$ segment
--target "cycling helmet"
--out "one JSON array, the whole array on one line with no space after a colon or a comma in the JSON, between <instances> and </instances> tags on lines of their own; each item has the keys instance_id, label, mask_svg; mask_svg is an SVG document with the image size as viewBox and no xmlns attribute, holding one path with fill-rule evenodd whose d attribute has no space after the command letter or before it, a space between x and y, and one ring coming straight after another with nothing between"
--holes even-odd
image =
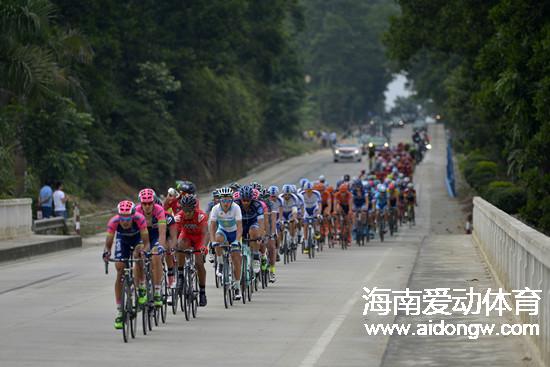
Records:
<instances>
[{"instance_id":1,"label":"cycling helmet","mask_svg":"<svg viewBox=\"0 0 550 367\"><path fill-rule=\"evenodd\" d=\"M326 179L324 175L320 175L318 179L320 183L323 183L323 185L326 181Z\"/></svg>"},{"instance_id":2,"label":"cycling helmet","mask_svg":"<svg viewBox=\"0 0 550 367\"><path fill-rule=\"evenodd\" d=\"M247 185L245 185L239 190L240 196L241 199L250 200L252 200L254 195L254 190L251 186Z\"/></svg>"},{"instance_id":3,"label":"cycling helmet","mask_svg":"<svg viewBox=\"0 0 550 367\"><path fill-rule=\"evenodd\" d=\"M300 178L299 184L302 189L303 189L306 183L310 181L306 178L302 178L301 180Z\"/></svg>"},{"instance_id":4,"label":"cycling helmet","mask_svg":"<svg viewBox=\"0 0 550 367\"><path fill-rule=\"evenodd\" d=\"M414 185L413 183L408 183L407 188L411 189L415 186Z\"/></svg>"},{"instance_id":5,"label":"cycling helmet","mask_svg":"<svg viewBox=\"0 0 550 367\"><path fill-rule=\"evenodd\" d=\"M241 187L241 185L236 182L234 182L228 185L229 189L230 188L234 191L238 191Z\"/></svg>"},{"instance_id":6,"label":"cycling helmet","mask_svg":"<svg viewBox=\"0 0 550 367\"><path fill-rule=\"evenodd\" d=\"M134 214L135 212L135 206L133 202L129 200L125 200L118 203L117 208L117 213L122 216L129 216Z\"/></svg>"},{"instance_id":7,"label":"cycling helmet","mask_svg":"<svg viewBox=\"0 0 550 367\"><path fill-rule=\"evenodd\" d=\"M190 194L192 195L196 193L196 188L194 184L190 181L178 181L176 182L177 184L176 189L182 193L186 194Z\"/></svg>"},{"instance_id":8,"label":"cycling helmet","mask_svg":"<svg viewBox=\"0 0 550 367\"><path fill-rule=\"evenodd\" d=\"M268 189L264 187L260 192L260 197L265 200L266 199L268 198L270 194L269 195L269 191Z\"/></svg>"},{"instance_id":9,"label":"cycling helmet","mask_svg":"<svg viewBox=\"0 0 550 367\"><path fill-rule=\"evenodd\" d=\"M317 183L313 186L313 189L317 191L322 192L325 190L325 184L321 182Z\"/></svg>"},{"instance_id":10,"label":"cycling helmet","mask_svg":"<svg viewBox=\"0 0 550 367\"><path fill-rule=\"evenodd\" d=\"M370 187L374 187L375 185L375 184L374 180L370 179L372 180L369 180L369 185Z\"/></svg>"},{"instance_id":11,"label":"cycling helmet","mask_svg":"<svg viewBox=\"0 0 550 367\"><path fill-rule=\"evenodd\" d=\"M295 194L297 193L297 189L296 185L293 185L292 183L291 187L292 193Z\"/></svg>"},{"instance_id":12,"label":"cycling helmet","mask_svg":"<svg viewBox=\"0 0 550 367\"><path fill-rule=\"evenodd\" d=\"M234 192L233 191L230 187L222 187L217 190L218 192L218 196L221 197L232 197Z\"/></svg>"},{"instance_id":13,"label":"cycling helmet","mask_svg":"<svg viewBox=\"0 0 550 367\"><path fill-rule=\"evenodd\" d=\"M212 192L212 196L215 200L216 199L220 197L219 190L221 189L215 189L217 190L213 190Z\"/></svg>"},{"instance_id":14,"label":"cycling helmet","mask_svg":"<svg viewBox=\"0 0 550 367\"><path fill-rule=\"evenodd\" d=\"M407 184L410 182L410 178L409 177L405 177L404 179L404 183L408 183Z\"/></svg>"},{"instance_id":15,"label":"cycling helmet","mask_svg":"<svg viewBox=\"0 0 550 367\"><path fill-rule=\"evenodd\" d=\"M268 189L269 195L273 196L277 196L279 194L279 190L277 186L270 186Z\"/></svg>"},{"instance_id":16,"label":"cycling helmet","mask_svg":"<svg viewBox=\"0 0 550 367\"><path fill-rule=\"evenodd\" d=\"M283 185L282 190L283 194L292 194L292 186L288 184L284 184L286 185Z\"/></svg>"},{"instance_id":17,"label":"cycling helmet","mask_svg":"<svg viewBox=\"0 0 550 367\"><path fill-rule=\"evenodd\" d=\"M259 182L253 181L255 182L250 183L250 185L253 189L257 189L261 188L261 184L257 183Z\"/></svg>"},{"instance_id":18,"label":"cycling helmet","mask_svg":"<svg viewBox=\"0 0 550 367\"><path fill-rule=\"evenodd\" d=\"M195 195L185 195L181 197L179 201L180 205L183 209L193 209L196 207L196 203L197 203Z\"/></svg>"},{"instance_id":19,"label":"cycling helmet","mask_svg":"<svg viewBox=\"0 0 550 367\"><path fill-rule=\"evenodd\" d=\"M395 186L393 182L391 182L388 187L389 190L392 191L395 189Z\"/></svg>"},{"instance_id":20,"label":"cycling helmet","mask_svg":"<svg viewBox=\"0 0 550 367\"><path fill-rule=\"evenodd\" d=\"M328 193L330 193L334 192L334 187L330 185L326 188L326 189Z\"/></svg>"},{"instance_id":21,"label":"cycling helmet","mask_svg":"<svg viewBox=\"0 0 550 367\"><path fill-rule=\"evenodd\" d=\"M303 189L306 190L312 190L313 188L313 184L309 181L308 181L304 183Z\"/></svg>"},{"instance_id":22,"label":"cycling helmet","mask_svg":"<svg viewBox=\"0 0 550 367\"><path fill-rule=\"evenodd\" d=\"M349 188L348 190L348 184L346 182L342 183L339 187L339 191L342 192L348 192Z\"/></svg>"},{"instance_id":23,"label":"cycling helmet","mask_svg":"<svg viewBox=\"0 0 550 367\"><path fill-rule=\"evenodd\" d=\"M240 191L235 191L233 194L233 199L236 200L240 199Z\"/></svg>"},{"instance_id":24,"label":"cycling helmet","mask_svg":"<svg viewBox=\"0 0 550 367\"><path fill-rule=\"evenodd\" d=\"M385 185L381 184L378 189L379 192L381 193L385 193L387 189Z\"/></svg>"},{"instance_id":25,"label":"cycling helmet","mask_svg":"<svg viewBox=\"0 0 550 367\"><path fill-rule=\"evenodd\" d=\"M146 189L143 189L139 192L138 197L140 203L153 203L155 199L155 193L152 189L148 188L144 188Z\"/></svg>"},{"instance_id":26,"label":"cycling helmet","mask_svg":"<svg viewBox=\"0 0 550 367\"><path fill-rule=\"evenodd\" d=\"M350 176L349 174L345 174L343 177L343 179L345 182L349 182L350 180Z\"/></svg>"}]
</instances>

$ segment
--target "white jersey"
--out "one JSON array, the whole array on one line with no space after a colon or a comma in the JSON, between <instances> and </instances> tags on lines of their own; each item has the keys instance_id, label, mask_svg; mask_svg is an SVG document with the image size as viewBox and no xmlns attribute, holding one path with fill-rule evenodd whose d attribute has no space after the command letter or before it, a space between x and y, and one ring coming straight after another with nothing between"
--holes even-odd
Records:
<instances>
[{"instance_id":1,"label":"white jersey","mask_svg":"<svg viewBox=\"0 0 550 367\"><path fill-rule=\"evenodd\" d=\"M291 194L291 195L288 201L284 198L284 194L282 194L278 196L281 199L282 203L283 211L284 213L288 213L292 211L294 207L295 208L297 209L301 206L301 202L300 200L296 194Z\"/></svg>"},{"instance_id":2,"label":"white jersey","mask_svg":"<svg viewBox=\"0 0 550 367\"><path fill-rule=\"evenodd\" d=\"M305 191L302 193L302 197L305 209L309 209L316 208L321 205L322 199L321 200L321 195L317 190L313 190L311 195L309 197Z\"/></svg>"},{"instance_id":3,"label":"white jersey","mask_svg":"<svg viewBox=\"0 0 550 367\"><path fill-rule=\"evenodd\" d=\"M226 213L221 207L221 203L214 205L211 211L209 221L216 221L218 225L218 228L220 228L227 232L233 232L237 230L237 221L242 221L242 217L241 208L236 204L234 202Z\"/></svg>"}]
</instances>

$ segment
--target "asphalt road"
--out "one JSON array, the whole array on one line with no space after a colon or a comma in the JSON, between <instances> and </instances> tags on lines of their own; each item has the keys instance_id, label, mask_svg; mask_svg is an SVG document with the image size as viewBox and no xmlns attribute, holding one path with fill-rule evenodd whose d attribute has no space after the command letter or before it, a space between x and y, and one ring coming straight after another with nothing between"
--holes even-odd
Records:
<instances>
[{"instance_id":1,"label":"asphalt road","mask_svg":"<svg viewBox=\"0 0 550 367\"><path fill-rule=\"evenodd\" d=\"M208 262L208 306L199 310L198 318L187 322L181 312L176 315L169 314L167 322L144 337L140 332L137 338L124 345L120 332L112 328L115 312L113 293L113 272L106 276L101 258L101 245L61 252L27 261L5 264L0 269L0 366L131 366L161 363L208 366L380 366L389 337L365 335L364 321L391 323L395 316L363 318L364 303L361 297L364 286L397 289L405 289L414 264L420 243L430 229L430 207L427 193L433 186L442 184L439 168L423 172L423 163L419 168L416 181L420 204L416 227L402 231L382 244L377 239L364 248L351 247L347 252L340 249L327 249L312 260L299 253L298 261L289 265L277 264L277 282L272 286L255 294L252 303L238 303L228 311L224 308L221 290L214 288L212 268ZM356 175L366 163L333 163L331 152L326 150L288 160L253 175L253 179L263 183L278 184L297 181L302 177L313 179L323 173L331 183L346 173ZM393 142L411 136L408 129L395 131ZM441 159L432 153L425 161L441 167ZM443 133L434 134L434 145L443 144Z\"/></svg>"}]
</instances>

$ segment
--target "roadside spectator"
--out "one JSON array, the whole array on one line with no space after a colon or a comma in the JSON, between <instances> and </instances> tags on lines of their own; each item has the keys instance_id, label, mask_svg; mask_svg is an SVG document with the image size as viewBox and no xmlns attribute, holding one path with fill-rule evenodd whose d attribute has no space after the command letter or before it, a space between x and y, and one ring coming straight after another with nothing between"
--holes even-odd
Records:
<instances>
[{"instance_id":1,"label":"roadside spectator","mask_svg":"<svg viewBox=\"0 0 550 367\"><path fill-rule=\"evenodd\" d=\"M51 187L51 183L48 179L45 183L40 190L38 198L38 207L42 214L42 218L48 218L52 216L53 212L52 213L53 197L53 192Z\"/></svg>"},{"instance_id":2,"label":"roadside spectator","mask_svg":"<svg viewBox=\"0 0 550 367\"><path fill-rule=\"evenodd\" d=\"M58 181L56 185L56 191L54 191L53 196L55 216L61 216L67 219L68 217L68 213L66 209L66 203L68 200L68 196L63 191L63 182Z\"/></svg>"},{"instance_id":3,"label":"roadside spectator","mask_svg":"<svg viewBox=\"0 0 550 367\"><path fill-rule=\"evenodd\" d=\"M330 137L330 142L332 146L336 145L337 141L337 137L336 132L331 132Z\"/></svg>"}]
</instances>

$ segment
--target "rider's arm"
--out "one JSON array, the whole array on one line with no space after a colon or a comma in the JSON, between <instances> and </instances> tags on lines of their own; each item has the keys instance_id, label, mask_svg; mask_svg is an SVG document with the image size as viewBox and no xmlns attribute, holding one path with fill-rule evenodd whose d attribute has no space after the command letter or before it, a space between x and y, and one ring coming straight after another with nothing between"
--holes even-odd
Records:
<instances>
[{"instance_id":1,"label":"rider's arm","mask_svg":"<svg viewBox=\"0 0 550 367\"><path fill-rule=\"evenodd\" d=\"M242 237L243 231L242 220L238 220L237 223L237 232L236 237L239 242Z\"/></svg>"},{"instance_id":2,"label":"rider's arm","mask_svg":"<svg viewBox=\"0 0 550 367\"><path fill-rule=\"evenodd\" d=\"M112 233L108 232L106 237L105 246L105 250L109 252L110 254L113 243L115 234L116 233Z\"/></svg>"},{"instance_id":3,"label":"rider's arm","mask_svg":"<svg viewBox=\"0 0 550 367\"><path fill-rule=\"evenodd\" d=\"M149 252L150 248L149 233L148 234L147 223L145 218L143 215L136 213L133 219L137 225L140 232L141 239L144 245L144 250Z\"/></svg>"}]
</instances>

